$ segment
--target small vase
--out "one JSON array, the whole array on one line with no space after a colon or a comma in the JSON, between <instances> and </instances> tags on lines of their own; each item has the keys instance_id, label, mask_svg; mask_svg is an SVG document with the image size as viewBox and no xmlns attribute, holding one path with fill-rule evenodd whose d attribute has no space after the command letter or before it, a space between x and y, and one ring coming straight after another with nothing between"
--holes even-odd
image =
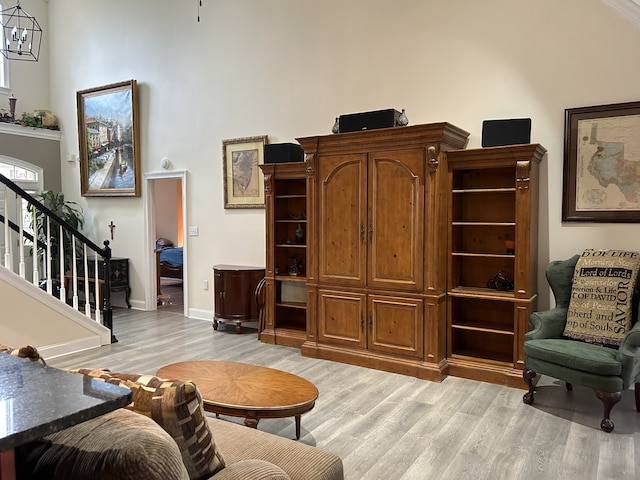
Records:
<instances>
[{"instance_id":1,"label":"small vase","mask_svg":"<svg viewBox=\"0 0 640 480\"><path fill-rule=\"evenodd\" d=\"M296 242L298 244L303 244L304 242L304 231L300 223L299 223L295 232Z\"/></svg>"},{"instance_id":2,"label":"small vase","mask_svg":"<svg viewBox=\"0 0 640 480\"><path fill-rule=\"evenodd\" d=\"M340 132L339 119L339 117L336 117L335 120L334 124L331 131L332 131L332 133L336 134Z\"/></svg>"},{"instance_id":3,"label":"small vase","mask_svg":"<svg viewBox=\"0 0 640 480\"><path fill-rule=\"evenodd\" d=\"M15 116L16 104L17 100L14 96L13 93L9 99L10 112L11 120L13 123L15 120Z\"/></svg>"},{"instance_id":4,"label":"small vase","mask_svg":"<svg viewBox=\"0 0 640 480\"><path fill-rule=\"evenodd\" d=\"M409 122L405 112L405 109L402 109L401 113L398 118L398 125L401 126L407 126Z\"/></svg>"}]
</instances>

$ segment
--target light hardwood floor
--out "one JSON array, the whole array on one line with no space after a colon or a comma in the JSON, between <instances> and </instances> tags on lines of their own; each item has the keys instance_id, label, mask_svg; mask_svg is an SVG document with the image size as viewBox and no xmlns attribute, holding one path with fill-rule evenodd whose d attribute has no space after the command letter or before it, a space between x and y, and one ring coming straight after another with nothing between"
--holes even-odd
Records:
<instances>
[{"instance_id":1,"label":"light hardwood floor","mask_svg":"<svg viewBox=\"0 0 640 480\"><path fill-rule=\"evenodd\" d=\"M343 459L346 478L350 480L431 479L453 480L464 479L581 479L640 479L640 414L635 411L633 391L624 392L622 400L613 410L614 431L609 435L599 430L602 408L592 391L576 386L570 394L558 381L542 377L533 407L522 403L523 390L452 377L439 383L333 362L302 357L298 349L260 343L255 329L245 328L244 334L236 335L233 325L223 325L215 332L209 322L182 317L182 305L168 305L152 313L119 309L114 310L114 331L119 343L48 360L49 364L60 368L105 367L115 371L153 374L163 365L179 361L202 359L216 359L246 362L284 370L308 379L318 387L320 395L314 409L302 417L301 441L333 452ZM260 421L259 429L290 438L296 433L293 418Z\"/></svg>"}]
</instances>

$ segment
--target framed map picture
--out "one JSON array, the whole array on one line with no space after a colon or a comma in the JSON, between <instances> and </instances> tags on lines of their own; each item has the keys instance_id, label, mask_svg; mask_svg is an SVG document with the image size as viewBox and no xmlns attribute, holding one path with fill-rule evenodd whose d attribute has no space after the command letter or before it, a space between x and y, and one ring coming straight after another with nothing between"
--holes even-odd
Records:
<instances>
[{"instance_id":1,"label":"framed map picture","mask_svg":"<svg viewBox=\"0 0 640 480\"><path fill-rule=\"evenodd\" d=\"M640 102L626 103L569 109L565 110L564 174L562 216L562 221L599 222L640 222Z\"/></svg>"},{"instance_id":2,"label":"framed map picture","mask_svg":"<svg viewBox=\"0 0 640 480\"><path fill-rule=\"evenodd\" d=\"M267 135L262 136L223 140L223 173L224 209L243 208L264 208L264 178L259 165L263 164L264 154L264 146L267 142Z\"/></svg>"}]
</instances>

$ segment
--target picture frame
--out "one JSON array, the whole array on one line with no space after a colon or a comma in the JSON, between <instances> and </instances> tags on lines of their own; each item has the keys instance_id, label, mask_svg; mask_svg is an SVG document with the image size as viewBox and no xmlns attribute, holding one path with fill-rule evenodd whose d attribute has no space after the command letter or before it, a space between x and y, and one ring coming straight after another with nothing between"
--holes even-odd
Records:
<instances>
[{"instance_id":1,"label":"picture frame","mask_svg":"<svg viewBox=\"0 0 640 480\"><path fill-rule=\"evenodd\" d=\"M77 92L79 155L81 183L81 194L86 197L97 196L107 197L122 196L140 197L141 172L138 145L139 134L138 120L137 83L135 79L88 89Z\"/></svg>"},{"instance_id":2,"label":"picture frame","mask_svg":"<svg viewBox=\"0 0 640 480\"><path fill-rule=\"evenodd\" d=\"M628 223L640 222L640 102L623 103L565 109L565 122L562 221L589 222Z\"/></svg>"},{"instance_id":3,"label":"picture frame","mask_svg":"<svg viewBox=\"0 0 640 480\"><path fill-rule=\"evenodd\" d=\"M264 208L265 201L264 192L264 178L259 165L264 164L264 146L267 142L267 135L259 136L222 140L222 149L224 204L224 209L255 208Z\"/></svg>"}]
</instances>

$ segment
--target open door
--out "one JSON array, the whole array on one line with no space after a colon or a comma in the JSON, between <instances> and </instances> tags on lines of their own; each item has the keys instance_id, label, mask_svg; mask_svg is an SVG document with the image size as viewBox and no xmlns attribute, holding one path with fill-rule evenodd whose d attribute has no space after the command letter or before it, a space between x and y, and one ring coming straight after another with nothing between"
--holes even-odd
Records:
<instances>
[{"instance_id":1,"label":"open door","mask_svg":"<svg viewBox=\"0 0 640 480\"><path fill-rule=\"evenodd\" d=\"M179 311L188 317L188 283L187 279L188 261L186 235L186 172L159 172L145 175L147 185L145 198L147 217L147 243L149 250L149 277L151 281L147 282L147 309L161 308L165 310ZM155 250L160 250L159 255Z\"/></svg>"}]
</instances>

